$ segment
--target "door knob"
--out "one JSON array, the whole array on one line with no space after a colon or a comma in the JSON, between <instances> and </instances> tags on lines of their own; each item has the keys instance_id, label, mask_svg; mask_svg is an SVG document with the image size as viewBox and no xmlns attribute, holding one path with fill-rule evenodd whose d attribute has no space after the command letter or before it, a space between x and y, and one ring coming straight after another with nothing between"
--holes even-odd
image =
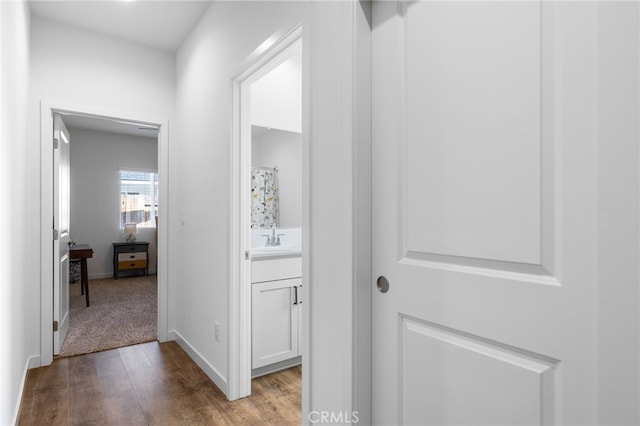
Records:
<instances>
[{"instance_id":1,"label":"door knob","mask_svg":"<svg viewBox=\"0 0 640 426\"><path fill-rule=\"evenodd\" d=\"M389 283L385 276L379 276L376 283L377 283L377 288L381 293L385 293L388 292L389 288Z\"/></svg>"}]
</instances>

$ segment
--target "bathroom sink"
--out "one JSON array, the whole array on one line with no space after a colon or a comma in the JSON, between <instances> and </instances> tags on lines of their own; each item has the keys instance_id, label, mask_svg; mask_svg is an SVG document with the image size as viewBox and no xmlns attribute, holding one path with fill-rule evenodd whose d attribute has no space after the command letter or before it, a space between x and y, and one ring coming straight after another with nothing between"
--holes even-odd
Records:
<instances>
[{"instance_id":1,"label":"bathroom sink","mask_svg":"<svg viewBox=\"0 0 640 426\"><path fill-rule=\"evenodd\" d=\"M290 255L299 255L301 252L301 248L296 246L286 246L282 245L278 246L256 247L252 248L252 258L261 257L281 256Z\"/></svg>"}]
</instances>

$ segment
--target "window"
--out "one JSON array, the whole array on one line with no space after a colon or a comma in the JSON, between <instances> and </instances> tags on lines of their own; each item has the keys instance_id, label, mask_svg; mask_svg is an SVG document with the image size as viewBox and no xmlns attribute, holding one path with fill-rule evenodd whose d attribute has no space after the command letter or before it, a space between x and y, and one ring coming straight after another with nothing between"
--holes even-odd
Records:
<instances>
[{"instance_id":1,"label":"window","mask_svg":"<svg viewBox=\"0 0 640 426\"><path fill-rule=\"evenodd\" d=\"M158 174L154 172L132 171L120 170L120 187L121 201L120 228L123 229L126 223L136 223L139 228L155 228L155 217L158 211Z\"/></svg>"}]
</instances>

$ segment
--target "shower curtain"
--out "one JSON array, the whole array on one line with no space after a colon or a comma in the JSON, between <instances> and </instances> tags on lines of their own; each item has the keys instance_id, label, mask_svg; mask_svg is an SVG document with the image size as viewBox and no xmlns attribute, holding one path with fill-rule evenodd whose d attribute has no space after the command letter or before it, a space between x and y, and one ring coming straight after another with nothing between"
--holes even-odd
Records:
<instances>
[{"instance_id":1,"label":"shower curtain","mask_svg":"<svg viewBox=\"0 0 640 426\"><path fill-rule=\"evenodd\" d=\"M251 186L251 229L270 228L279 225L279 207L278 180L277 176L278 168L257 167L252 169Z\"/></svg>"}]
</instances>

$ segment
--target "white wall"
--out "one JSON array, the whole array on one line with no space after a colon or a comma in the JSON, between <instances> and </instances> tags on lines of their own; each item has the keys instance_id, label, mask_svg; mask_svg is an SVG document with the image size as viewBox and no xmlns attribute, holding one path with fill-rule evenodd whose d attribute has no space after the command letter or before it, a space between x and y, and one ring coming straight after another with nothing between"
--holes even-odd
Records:
<instances>
[{"instance_id":1,"label":"white wall","mask_svg":"<svg viewBox=\"0 0 640 426\"><path fill-rule=\"evenodd\" d=\"M170 117L173 110L174 100L174 55L169 52L76 28L40 17L34 16L32 22L32 94L33 101L41 99L73 101L94 106L121 110L125 113L144 113L151 116Z\"/></svg>"},{"instance_id":2,"label":"white wall","mask_svg":"<svg viewBox=\"0 0 640 426\"><path fill-rule=\"evenodd\" d=\"M70 236L80 243L89 243L94 250L93 258L88 261L88 270L89 278L111 277L113 273L113 242L124 242L125 236L119 225L120 209L120 190L119 169L157 172L158 149L157 139L79 129L69 128L70 136L71 203ZM149 273L156 273L156 255L155 228L138 228L137 240L150 242L149 251Z\"/></svg>"},{"instance_id":3,"label":"white wall","mask_svg":"<svg viewBox=\"0 0 640 426\"><path fill-rule=\"evenodd\" d=\"M371 279L367 275L367 204L367 128L366 107L367 70L358 64L366 62L366 23L355 2L311 2L307 44L310 48L311 90L309 148L314 165L310 181L313 227L309 230L313 267L306 270L313 285L305 320L311 321L314 333L313 360L303 371L306 390L311 399L306 409L330 410L351 409L367 402L367 386L360 386L368 361L366 331ZM174 302L169 307L172 325L226 381L227 370L228 210L231 77L239 70L243 59L270 34L293 20L291 12L300 4L215 3L178 53L177 76L177 106L179 146L172 144L172 204L176 214L171 217L171 245L192 250L172 254L171 280L181 284L170 289ZM0 112L2 179L39 162L36 101L39 97L61 98L106 107L171 115L173 71L171 55L34 18L33 91L30 104L29 128L31 132L27 162L20 162L20 145L7 145L7 140L20 141L19 108L14 108L24 94L26 37L21 31L28 26L28 17L11 15L12 3L0 2L2 30L2 98L4 107L6 85L18 87L11 110ZM611 182L622 182L626 195L634 192L631 210L613 210L605 202L613 193L605 193L601 203L601 257L615 259L617 235L607 232L606 219L627 221L633 238L625 243L631 250L624 253L624 266L636 269L622 276L624 295L630 295L622 309L604 299L600 303L605 323L623 325L615 330L637 335L637 174L625 175L615 160L637 161L637 138L616 138L614 156L605 158L599 183L609 192ZM8 268L7 256L1 255L2 313L15 320L1 322L11 344L0 349L2 383L9 383L9 395L2 386L0 421L4 423L15 399L16 370L24 363L23 316L39 312L38 270L26 274L17 267ZM627 87L616 79L615 66L624 60L616 56L615 40L629 28L637 28L637 12L633 8L619 34L609 18L617 15L604 10L601 16L603 57L599 70L606 81L602 87L601 148L616 134L617 124L609 118L621 118L616 100L605 87L615 90ZM14 219L38 224L38 173L17 173L27 180L28 206L25 210L17 189L2 186L2 197L18 195L15 211L2 211L1 224ZM610 395L618 382L636 394L637 370L623 377L624 370L615 368L616 355L633 356L637 367L637 354L619 354L614 345L602 358L602 365L610 365L615 376L601 377ZM11 263L20 266L26 257L16 246L16 230L3 239L2 254L11 249ZM24 247L38 247L40 228L36 226L27 227ZM610 288L616 285L621 270L612 267L599 272ZM7 288L7 281L16 278L26 284L28 303L19 289ZM603 424L616 417L614 405L601 408ZM37 353L37 318L29 335L30 347ZM213 321L223 324L220 344L213 339ZM342 246L336 247L327 229L345 236ZM637 131L635 111L626 120L635 128L626 135ZM637 81L634 67L624 78ZM324 309L335 313L325 318L319 314ZM7 139L6 123L15 131ZM325 202L330 199L341 200L337 205ZM352 347L354 332L359 341ZM621 376L625 382L608 379ZM610 53L616 61L605 61ZM370 424L361 415L361 424ZM355 371L353 360L360 360Z\"/></svg>"},{"instance_id":4,"label":"white wall","mask_svg":"<svg viewBox=\"0 0 640 426\"><path fill-rule=\"evenodd\" d=\"M180 169L176 194L183 213L170 224L177 230L173 244L191 249L179 255L180 275L174 269L170 279L180 279L181 287L173 289L175 330L202 360L201 364L226 392L228 371L229 229L230 200L231 80L241 70L244 59L276 30L290 28L303 20L303 59L307 54L308 68L303 65L303 78L309 78L310 91L302 113L308 113L309 121L303 120L303 163L311 157L311 164L303 180L312 190L302 196L311 209L303 213L303 252L310 256L303 260L303 274L307 282L309 309L305 309L305 324L312 326L313 346L307 333L303 336L306 357L303 372L304 410L360 411L363 424L367 424L370 405L369 367L370 363L370 231L370 81L369 32L366 14L359 2L215 2L179 51L177 57L177 121L181 150L175 153ZM215 321L221 324L221 341L216 343L213 334ZM353 339L356 329L359 333L356 346ZM336 245L335 235L340 235L340 244Z\"/></svg>"},{"instance_id":5,"label":"white wall","mask_svg":"<svg viewBox=\"0 0 640 426\"><path fill-rule=\"evenodd\" d=\"M355 122L361 108L354 84L367 87L366 67L356 67L354 53L365 52L356 62L365 64L366 47L366 32L354 31L358 13L358 29L366 27L366 20L360 16L359 3L323 2L222 2L214 3L177 53L175 103L173 55L34 17L31 35L33 41L30 108L29 164L39 164L38 101L43 98L119 110L171 117L175 104L176 118L171 130L170 160L170 246L180 248L170 251L169 283L180 283L169 288L169 326L225 391L228 371L229 185L231 79L242 69L245 59L273 33L306 20L305 36L311 75L311 105L307 152L313 159L313 170L306 180L312 184L312 194L302 195L310 202L314 220L305 238L312 257L305 271L310 283L310 309L305 310L306 322L312 324L314 336L313 356L307 359L304 374L305 394L310 397L305 410L352 410L360 400L367 404L366 386L354 385L368 364L366 335L356 353L352 344L357 320L366 328L369 284L367 261L367 183L356 200L353 191L353 180L367 182L366 119ZM39 223L39 174L28 174L30 222ZM31 271L27 312L39 312L39 271ZM39 320L35 320L29 335L31 353L39 354ZM36 225L29 232L28 246L37 248L42 230ZM221 324L220 343L214 339L214 322ZM338 248L327 229L342 236L342 243ZM357 352L360 370L353 370ZM352 218L360 218L356 229ZM306 349L311 348L306 335Z\"/></svg>"},{"instance_id":6,"label":"white wall","mask_svg":"<svg viewBox=\"0 0 640 426\"><path fill-rule=\"evenodd\" d=\"M251 123L254 125L300 133L301 129L302 84L301 77L302 54L299 52L272 70L251 86Z\"/></svg>"},{"instance_id":7,"label":"white wall","mask_svg":"<svg viewBox=\"0 0 640 426\"><path fill-rule=\"evenodd\" d=\"M172 152L181 173L170 176L177 184L175 195L180 212L169 225L175 230L171 237L176 247L189 248L176 252L172 260L180 267L170 270L170 280L181 283L179 287L172 288L169 297L175 301L169 315L176 320L171 324L178 338L199 355L201 365L223 390L227 391L228 361L229 273L230 169L232 78L242 70L243 62L255 49L277 30L293 27L301 18L297 15L305 5L295 2L214 2L177 53L177 93L176 112L180 149ZM214 322L220 323L220 342L214 340Z\"/></svg>"},{"instance_id":8,"label":"white wall","mask_svg":"<svg viewBox=\"0 0 640 426\"><path fill-rule=\"evenodd\" d=\"M39 102L43 99L54 106L58 103L86 106L93 111L120 111L119 117L156 117L163 121L172 119L175 100L175 58L172 53L79 29L34 16L31 22L31 73L30 77L28 162L31 166L26 176L28 187L29 206L27 219L29 223L27 245L32 248L40 246L41 233L46 231L40 228L40 192L47 189L40 187L41 178L38 166L40 162L40 121ZM31 268L28 273L28 304L26 311L33 313L40 313L40 268ZM28 335L30 354L40 355L40 317L32 321ZM30 258L33 265L39 265L43 262L36 250L32 250ZM169 174L174 165L169 161Z\"/></svg>"},{"instance_id":9,"label":"white wall","mask_svg":"<svg viewBox=\"0 0 640 426\"><path fill-rule=\"evenodd\" d=\"M279 203L280 218L279 227L300 227L302 218L302 201L301 138L301 134L297 133L274 129L266 130L258 136L252 138L252 148L251 159L253 167L278 167Z\"/></svg>"},{"instance_id":10,"label":"white wall","mask_svg":"<svg viewBox=\"0 0 640 426\"><path fill-rule=\"evenodd\" d=\"M28 218L26 172L31 166L26 162L27 138L27 106L29 63L29 29L30 21L28 8L25 2L2 2L0 4L0 200L0 223L4 226L3 236L0 242L0 334L4 342L0 345L0 424L7 425L15 422L24 379L29 360L29 324L37 312L29 302L27 289L32 284L26 271L30 270L32 246L26 238L33 223Z\"/></svg>"}]
</instances>

